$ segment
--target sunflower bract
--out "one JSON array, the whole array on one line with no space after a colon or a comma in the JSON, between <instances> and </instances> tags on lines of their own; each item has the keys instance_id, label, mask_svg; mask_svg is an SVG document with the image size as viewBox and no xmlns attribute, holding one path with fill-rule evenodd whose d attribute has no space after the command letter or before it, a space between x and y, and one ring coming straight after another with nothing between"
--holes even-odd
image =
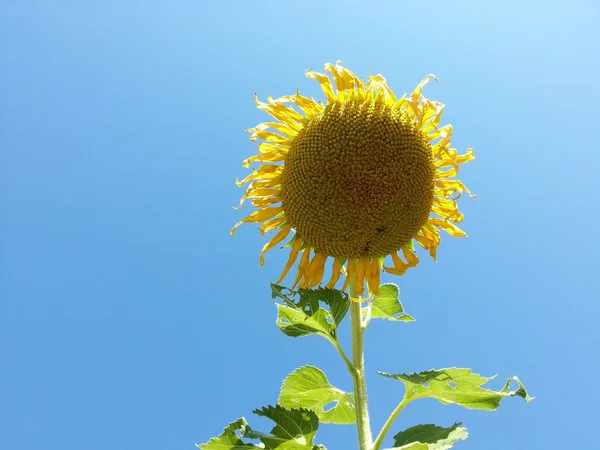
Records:
<instances>
[{"instance_id":1,"label":"sunflower bract","mask_svg":"<svg viewBox=\"0 0 600 450\"><path fill-rule=\"evenodd\" d=\"M462 192L470 194L461 182L452 178L458 173L459 165L474 158L471 148L460 156L450 145L452 126L439 126L443 105L422 97L422 88L433 76L426 77L410 96L397 98L381 75L373 76L365 83L339 63L325 65L326 72L331 73L334 85L328 76L310 71L305 75L320 82L327 101L325 105L298 94L261 102L256 99L257 106L275 118L277 122L265 122L249 130L253 141L260 139L257 155L244 161L245 167L258 162L258 167L238 185L249 184L240 204L249 199L257 210L238 223L232 231L244 222L261 223L260 232L276 231L275 236L264 246L260 256L260 263L264 263L264 253L292 236L285 246L291 249L279 283L297 262L294 286L313 287L323 282L326 261L332 260L332 274L326 286L333 287L345 274L344 290L352 280L358 296L366 290L377 294L381 269L399 276L419 262L413 247L415 241L435 258L440 228L455 236L466 236L454 223L463 221L456 203ZM391 265L384 264L387 257L391 259Z\"/></svg>"}]
</instances>

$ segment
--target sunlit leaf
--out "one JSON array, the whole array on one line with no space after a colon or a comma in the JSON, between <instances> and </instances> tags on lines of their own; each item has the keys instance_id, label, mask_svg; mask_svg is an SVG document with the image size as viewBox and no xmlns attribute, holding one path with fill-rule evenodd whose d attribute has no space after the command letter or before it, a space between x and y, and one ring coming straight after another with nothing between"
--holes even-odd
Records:
<instances>
[{"instance_id":1,"label":"sunlit leaf","mask_svg":"<svg viewBox=\"0 0 600 450\"><path fill-rule=\"evenodd\" d=\"M410 374L391 374L379 372L381 375L401 381L406 387L405 399L412 401L421 398L434 398L445 404L457 404L466 408L484 410L493 410L499 407L502 399L512 396L520 396L529 402L534 399L528 395L521 382L515 377L509 378L503 389L499 392L480 387L495 377L488 378L472 373L470 369L456 368L440 369ZM519 388L514 391L509 391L511 380L517 381Z\"/></svg>"},{"instance_id":2,"label":"sunlit leaf","mask_svg":"<svg viewBox=\"0 0 600 450\"><path fill-rule=\"evenodd\" d=\"M281 406L289 408L302 407L314 411L322 423L349 424L356 423L356 413L354 407L355 401L353 393L347 393L329 384L326 375L320 370L313 366L303 366L292 373L284 380L278 402Z\"/></svg>"},{"instance_id":3,"label":"sunlit leaf","mask_svg":"<svg viewBox=\"0 0 600 450\"><path fill-rule=\"evenodd\" d=\"M384 284L379 287L379 295L375 295L364 312L370 307L370 318L379 318L394 321L399 321L410 322L416 319L405 313L399 297L399 287L394 284L390 283L388 284Z\"/></svg>"},{"instance_id":4,"label":"sunlit leaf","mask_svg":"<svg viewBox=\"0 0 600 450\"><path fill-rule=\"evenodd\" d=\"M456 423L451 427L445 428L430 424L414 426L399 433L394 436L394 450L446 450L452 448L457 441L466 439L468 435L466 428L462 427L460 423Z\"/></svg>"},{"instance_id":5,"label":"sunlit leaf","mask_svg":"<svg viewBox=\"0 0 600 450\"><path fill-rule=\"evenodd\" d=\"M246 419L241 418L231 423L224 429L223 433L216 438L211 439L208 443L197 445L197 447L203 450L233 450L253 448L257 448L255 445L244 443L242 438L247 437L248 434L252 434L252 431L248 425ZM237 435L235 431L239 432Z\"/></svg>"},{"instance_id":6,"label":"sunlit leaf","mask_svg":"<svg viewBox=\"0 0 600 450\"><path fill-rule=\"evenodd\" d=\"M262 437L261 441L265 444L266 448L278 448L282 450L303 449L314 449L313 441L319 425L319 420L315 413L306 409L286 409L277 404L275 407L269 406L252 412L258 415L271 419L276 425L271 431L272 437Z\"/></svg>"},{"instance_id":7,"label":"sunlit leaf","mask_svg":"<svg viewBox=\"0 0 600 450\"><path fill-rule=\"evenodd\" d=\"M315 413L307 409L287 409L277 405L266 407L253 411L256 415L268 418L275 422L275 426L269 434L255 431L250 428L244 418L239 419L228 426L221 435L205 444L197 445L201 450L245 450L249 448L261 449L296 450L327 450L322 445L314 445L313 441L319 425L319 420ZM257 440L261 442L254 444L245 442L244 440Z\"/></svg>"},{"instance_id":8,"label":"sunlit leaf","mask_svg":"<svg viewBox=\"0 0 600 450\"><path fill-rule=\"evenodd\" d=\"M348 312L350 301L347 293L337 290L324 288L310 289L300 289L296 292L281 286L272 284L272 297L283 299L283 304L277 304L278 313L277 322L278 327L288 336L297 337L313 334L318 334L333 342L337 340L337 327Z\"/></svg>"}]
</instances>

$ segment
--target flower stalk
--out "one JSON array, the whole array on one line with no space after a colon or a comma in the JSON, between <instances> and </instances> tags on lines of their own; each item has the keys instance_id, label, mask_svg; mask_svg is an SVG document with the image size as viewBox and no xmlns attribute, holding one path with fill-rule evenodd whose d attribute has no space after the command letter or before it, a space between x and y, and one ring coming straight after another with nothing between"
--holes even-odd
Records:
<instances>
[{"instance_id":1,"label":"flower stalk","mask_svg":"<svg viewBox=\"0 0 600 450\"><path fill-rule=\"evenodd\" d=\"M359 450L371 450L373 445L368 408L364 359L364 349L363 340L365 328L361 315L361 304L353 299L350 307L351 317L352 339L352 358L355 371L353 375L356 406L357 426L359 445ZM355 287L354 279L350 284L350 297L355 300L356 297Z\"/></svg>"}]
</instances>

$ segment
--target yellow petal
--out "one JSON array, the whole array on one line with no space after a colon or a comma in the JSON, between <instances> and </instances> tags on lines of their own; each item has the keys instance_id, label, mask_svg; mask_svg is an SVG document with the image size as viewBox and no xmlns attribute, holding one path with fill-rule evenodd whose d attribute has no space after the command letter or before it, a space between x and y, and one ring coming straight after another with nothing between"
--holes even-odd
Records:
<instances>
[{"instance_id":1,"label":"yellow petal","mask_svg":"<svg viewBox=\"0 0 600 450\"><path fill-rule=\"evenodd\" d=\"M366 86L366 92L379 92L383 95L383 99L384 103L390 106L394 105L396 101L396 97L392 90L388 86L385 78L381 75L370 75L370 78Z\"/></svg>"},{"instance_id":2,"label":"yellow petal","mask_svg":"<svg viewBox=\"0 0 600 450\"><path fill-rule=\"evenodd\" d=\"M306 248L302 251L302 255L299 262L298 267L297 274L293 284L294 289L298 284L302 282L303 279L306 275L306 271L308 263L310 258L311 250L310 248Z\"/></svg>"},{"instance_id":3,"label":"yellow petal","mask_svg":"<svg viewBox=\"0 0 600 450\"><path fill-rule=\"evenodd\" d=\"M423 234L417 234L414 238L419 244L423 248L428 251L435 263L436 257L437 248L440 242L439 237L439 232L432 227L435 231L435 234L429 229L425 226L418 232Z\"/></svg>"},{"instance_id":4,"label":"yellow petal","mask_svg":"<svg viewBox=\"0 0 600 450\"><path fill-rule=\"evenodd\" d=\"M436 214L445 219L449 219L456 223L462 222L464 216L459 212L457 205L450 202L453 205L448 207L439 203L444 202L448 202L448 200L441 198L434 198L434 202L432 206L431 211Z\"/></svg>"},{"instance_id":5,"label":"yellow petal","mask_svg":"<svg viewBox=\"0 0 600 450\"><path fill-rule=\"evenodd\" d=\"M407 248L403 248L402 251L403 255L407 262L409 268L415 267L419 262L419 260L416 254L411 250Z\"/></svg>"},{"instance_id":6,"label":"yellow petal","mask_svg":"<svg viewBox=\"0 0 600 450\"><path fill-rule=\"evenodd\" d=\"M266 112L280 121L289 125L290 127L294 127L294 121L303 123L307 120L294 109L287 106L282 101L274 100L269 97L270 103L259 102L257 94L254 95L255 101L258 108Z\"/></svg>"},{"instance_id":7,"label":"yellow petal","mask_svg":"<svg viewBox=\"0 0 600 450\"><path fill-rule=\"evenodd\" d=\"M440 166L444 163L443 165L460 165L475 159L474 153L472 148L467 148L465 154L458 155L456 149L443 149L439 157L440 159L438 163L436 160L436 167Z\"/></svg>"},{"instance_id":8,"label":"yellow petal","mask_svg":"<svg viewBox=\"0 0 600 450\"><path fill-rule=\"evenodd\" d=\"M345 291L348 287L350 282L353 280L355 272L356 266L356 260L352 259L349 259L347 265L347 269L346 278L344 284L341 291Z\"/></svg>"},{"instance_id":9,"label":"yellow petal","mask_svg":"<svg viewBox=\"0 0 600 450\"><path fill-rule=\"evenodd\" d=\"M344 101L346 98L346 89L344 85L344 81L342 77L338 73L337 67L330 63L325 63L324 67L326 73L332 73L332 77L336 87L337 93L337 99L340 101Z\"/></svg>"},{"instance_id":10,"label":"yellow petal","mask_svg":"<svg viewBox=\"0 0 600 450\"><path fill-rule=\"evenodd\" d=\"M259 153L280 153L287 154L289 151L289 147L278 144L275 144L263 142L258 145Z\"/></svg>"},{"instance_id":11,"label":"yellow petal","mask_svg":"<svg viewBox=\"0 0 600 450\"><path fill-rule=\"evenodd\" d=\"M447 232L452 236L457 237L464 237L468 235L466 233L451 222L436 218L430 218L428 221L429 223L442 229Z\"/></svg>"},{"instance_id":12,"label":"yellow petal","mask_svg":"<svg viewBox=\"0 0 600 450\"><path fill-rule=\"evenodd\" d=\"M271 249L280 242L288 235L291 230L291 225L288 225L282 228L280 232L275 235L273 239L263 246L263 248L260 254L259 261L260 266L264 265L264 253Z\"/></svg>"},{"instance_id":13,"label":"yellow petal","mask_svg":"<svg viewBox=\"0 0 600 450\"><path fill-rule=\"evenodd\" d=\"M404 97L400 97L393 106L394 109L402 110L400 111L406 110L407 104L406 98Z\"/></svg>"},{"instance_id":14,"label":"yellow petal","mask_svg":"<svg viewBox=\"0 0 600 450\"><path fill-rule=\"evenodd\" d=\"M373 258L371 264L370 277L368 281L368 285L369 293L373 293L375 295L379 295L380 275L381 268L378 258Z\"/></svg>"},{"instance_id":15,"label":"yellow petal","mask_svg":"<svg viewBox=\"0 0 600 450\"><path fill-rule=\"evenodd\" d=\"M279 122L264 122L264 126L265 125L278 131L286 135L287 137L292 139L297 136L298 132L298 131L293 129L289 126L283 123Z\"/></svg>"},{"instance_id":16,"label":"yellow petal","mask_svg":"<svg viewBox=\"0 0 600 450\"><path fill-rule=\"evenodd\" d=\"M328 288L332 290L339 279L341 275L341 269L344 261L342 259L338 258L334 258L334 261L332 267L332 273L331 277L326 286Z\"/></svg>"},{"instance_id":17,"label":"yellow petal","mask_svg":"<svg viewBox=\"0 0 600 450\"><path fill-rule=\"evenodd\" d=\"M273 162L281 162L286 160L287 152L268 153L264 152L260 152L259 154L246 159L242 163L245 168L249 167L250 163L255 162L260 162L261 164Z\"/></svg>"},{"instance_id":18,"label":"yellow petal","mask_svg":"<svg viewBox=\"0 0 600 450\"><path fill-rule=\"evenodd\" d=\"M337 61L333 73L334 78L338 90L346 90L349 97L354 99L356 101L360 101L365 99L365 90L363 82L352 72L344 67L342 61Z\"/></svg>"},{"instance_id":19,"label":"yellow petal","mask_svg":"<svg viewBox=\"0 0 600 450\"><path fill-rule=\"evenodd\" d=\"M285 155L271 155L266 158L264 156L260 155L254 155L242 161L242 163L243 167L247 168L249 167L251 163L256 162L262 162L261 163L265 161L270 162L275 162L284 161L285 159Z\"/></svg>"},{"instance_id":20,"label":"yellow petal","mask_svg":"<svg viewBox=\"0 0 600 450\"><path fill-rule=\"evenodd\" d=\"M275 196L279 196L281 190L277 189L254 189L251 184L246 191L246 192L242 197L238 206L233 208L237 210L240 209L243 204L247 199L252 198L262 198Z\"/></svg>"},{"instance_id":21,"label":"yellow petal","mask_svg":"<svg viewBox=\"0 0 600 450\"><path fill-rule=\"evenodd\" d=\"M303 243L302 239L296 236L292 239L295 239L292 246L288 260L281 274L279 279L277 280L277 284L281 283L286 276L290 269L292 267L296 260Z\"/></svg>"},{"instance_id":22,"label":"yellow petal","mask_svg":"<svg viewBox=\"0 0 600 450\"><path fill-rule=\"evenodd\" d=\"M439 136L436 130L441 120L443 109L446 106L438 102L425 99L423 102L424 114L423 118L422 131L428 135L428 139L430 140L434 139Z\"/></svg>"},{"instance_id":23,"label":"yellow petal","mask_svg":"<svg viewBox=\"0 0 600 450\"><path fill-rule=\"evenodd\" d=\"M258 139L262 139L268 142L276 143L280 144L291 145L291 140L279 134L271 132L265 131L261 131L250 129L248 131L252 133L250 140L254 142Z\"/></svg>"},{"instance_id":24,"label":"yellow petal","mask_svg":"<svg viewBox=\"0 0 600 450\"><path fill-rule=\"evenodd\" d=\"M422 125L423 116L424 114L420 103L416 100L412 98L406 98L405 100L407 107L406 112L415 122L416 126L420 128Z\"/></svg>"},{"instance_id":25,"label":"yellow petal","mask_svg":"<svg viewBox=\"0 0 600 450\"><path fill-rule=\"evenodd\" d=\"M262 164L256 171L258 174L263 176L267 174L276 173L282 173L284 168L283 166L274 164Z\"/></svg>"},{"instance_id":26,"label":"yellow petal","mask_svg":"<svg viewBox=\"0 0 600 450\"><path fill-rule=\"evenodd\" d=\"M327 257L327 255L323 253L318 253L314 255L314 256L307 269L307 273L305 283L306 283L306 287L310 288L315 286L319 284L322 280L324 272L324 268Z\"/></svg>"},{"instance_id":27,"label":"yellow petal","mask_svg":"<svg viewBox=\"0 0 600 450\"><path fill-rule=\"evenodd\" d=\"M355 291L357 296L361 296L364 292L364 288L365 268L366 270L365 263L365 259L360 259L358 260L355 279L354 283Z\"/></svg>"},{"instance_id":28,"label":"yellow petal","mask_svg":"<svg viewBox=\"0 0 600 450\"><path fill-rule=\"evenodd\" d=\"M437 170L435 175L436 179L441 179L455 177L458 173L458 166L454 166L446 170Z\"/></svg>"},{"instance_id":29,"label":"yellow petal","mask_svg":"<svg viewBox=\"0 0 600 450\"><path fill-rule=\"evenodd\" d=\"M295 95L290 97L290 100L296 104L304 113L309 121L318 113L324 108L314 100L310 98L300 95L298 91Z\"/></svg>"},{"instance_id":30,"label":"yellow petal","mask_svg":"<svg viewBox=\"0 0 600 450\"><path fill-rule=\"evenodd\" d=\"M415 89L411 95L412 98L416 100L420 98L421 97L422 89L431 79L438 81L438 79L432 74L428 74L420 83Z\"/></svg>"},{"instance_id":31,"label":"yellow petal","mask_svg":"<svg viewBox=\"0 0 600 450\"><path fill-rule=\"evenodd\" d=\"M260 166L258 170L253 170L252 174L248 175L247 177L240 181L236 180L236 183L239 187L245 184L249 181L257 180L272 179L279 178L283 170L283 166L265 164ZM262 184L259 186L267 186ZM270 185L273 186L273 184Z\"/></svg>"},{"instance_id":32,"label":"yellow petal","mask_svg":"<svg viewBox=\"0 0 600 450\"><path fill-rule=\"evenodd\" d=\"M263 235L267 232L278 227L287 221L287 217L275 217L277 218L267 221L265 221L259 228L260 233Z\"/></svg>"},{"instance_id":33,"label":"yellow petal","mask_svg":"<svg viewBox=\"0 0 600 450\"><path fill-rule=\"evenodd\" d=\"M435 183L436 188L440 188L444 192L444 196L447 197L454 194L458 192L465 192L469 195L471 195L470 191L466 188L464 184L458 180L449 180L443 179L445 180L436 180Z\"/></svg>"},{"instance_id":34,"label":"yellow petal","mask_svg":"<svg viewBox=\"0 0 600 450\"><path fill-rule=\"evenodd\" d=\"M275 216L283 211L283 207L275 207L256 211L251 214L235 225L229 234L233 235L235 231L242 223L257 222L262 222Z\"/></svg>"},{"instance_id":35,"label":"yellow petal","mask_svg":"<svg viewBox=\"0 0 600 450\"><path fill-rule=\"evenodd\" d=\"M336 95L334 94L330 79L328 76L309 70L305 74L307 78L312 79L316 79L319 83L323 91L328 102L332 103L336 102Z\"/></svg>"},{"instance_id":36,"label":"yellow petal","mask_svg":"<svg viewBox=\"0 0 600 450\"><path fill-rule=\"evenodd\" d=\"M248 189L257 189L270 188L278 186L280 182L276 177L271 179L263 180L256 180L249 184ZM241 180L243 181L236 180L236 185L241 186L249 180Z\"/></svg>"},{"instance_id":37,"label":"yellow petal","mask_svg":"<svg viewBox=\"0 0 600 450\"><path fill-rule=\"evenodd\" d=\"M401 276L410 268L416 266L418 262L418 258L409 250L410 253L412 253L407 260L406 264L395 251L391 254L393 263L393 267L388 267L384 266L383 269L390 274L395 275ZM403 253L406 257L405 249L402 249Z\"/></svg>"},{"instance_id":38,"label":"yellow petal","mask_svg":"<svg viewBox=\"0 0 600 450\"><path fill-rule=\"evenodd\" d=\"M267 208L267 207L275 204L281 202L281 198L275 197L271 197L267 198L256 198L251 200L251 203L254 207L262 209Z\"/></svg>"},{"instance_id":39,"label":"yellow petal","mask_svg":"<svg viewBox=\"0 0 600 450\"><path fill-rule=\"evenodd\" d=\"M369 287L369 283L371 276L371 259L369 258L363 258L362 260L364 263L364 270L363 281L361 285L362 287L363 285L363 293L364 291L364 285L366 285L367 293L369 293L370 292Z\"/></svg>"}]
</instances>

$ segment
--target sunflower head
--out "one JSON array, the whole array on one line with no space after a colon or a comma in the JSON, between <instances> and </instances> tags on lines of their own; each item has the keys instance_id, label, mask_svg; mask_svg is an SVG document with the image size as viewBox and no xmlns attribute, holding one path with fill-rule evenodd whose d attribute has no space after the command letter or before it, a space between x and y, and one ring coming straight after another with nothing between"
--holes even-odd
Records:
<instances>
[{"instance_id":1,"label":"sunflower head","mask_svg":"<svg viewBox=\"0 0 600 450\"><path fill-rule=\"evenodd\" d=\"M418 263L414 243L420 244L435 260L440 228L455 236L466 236L455 224L463 219L455 203L463 192L470 193L461 182L455 179L459 165L474 158L471 148L461 155L449 145L453 128L449 125L439 126L444 105L422 96L422 88L434 75L427 76L410 95L397 98L381 75L371 76L366 83L339 63L325 65L326 75L307 70L306 77L319 81L326 99L324 104L298 94L271 99L264 103L255 98L257 106L272 116L276 121L262 123L249 130L252 142L260 139L258 154L244 161L244 167L257 162L259 167L237 185L249 185L239 205L249 198L256 210L237 224L232 231L245 222L261 223L260 232L278 231L261 251L260 264L264 263L264 253L292 235L285 247L290 247L290 255L278 283L282 281L300 257L293 286L310 288L322 283L327 260L332 259L332 273L326 287L334 287L342 275L346 275L343 290L350 286L357 295L378 291L380 270L399 276Z\"/></svg>"}]
</instances>

